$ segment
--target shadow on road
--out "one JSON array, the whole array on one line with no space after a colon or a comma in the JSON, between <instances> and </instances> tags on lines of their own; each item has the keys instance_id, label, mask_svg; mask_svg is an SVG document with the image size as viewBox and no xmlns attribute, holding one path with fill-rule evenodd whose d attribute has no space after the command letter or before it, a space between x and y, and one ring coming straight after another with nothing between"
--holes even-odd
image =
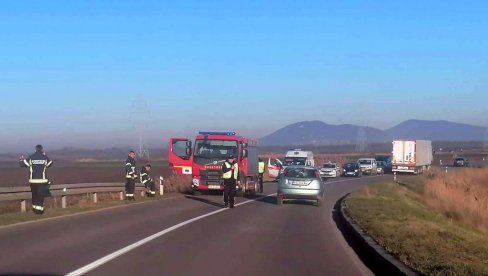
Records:
<instances>
[{"instance_id":1,"label":"shadow on road","mask_svg":"<svg viewBox=\"0 0 488 276\"><path fill-rule=\"evenodd\" d=\"M185 198L201 202L207 204L217 207L221 208L226 207L222 204L218 203L202 198L194 196L188 195L186 195Z\"/></svg>"}]
</instances>

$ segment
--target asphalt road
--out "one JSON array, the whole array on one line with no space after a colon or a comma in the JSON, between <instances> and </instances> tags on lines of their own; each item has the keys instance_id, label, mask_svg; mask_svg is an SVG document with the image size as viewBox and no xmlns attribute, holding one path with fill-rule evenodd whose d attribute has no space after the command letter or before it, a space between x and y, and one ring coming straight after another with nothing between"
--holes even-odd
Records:
<instances>
[{"instance_id":1,"label":"asphalt road","mask_svg":"<svg viewBox=\"0 0 488 276\"><path fill-rule=\"evenodd\" d=\"M221 209L222 197L218 195L209 195L197 197L183 197L138 204L127 204L127 206L78 215L8 227L0 228L0 247L2 251L0 262L0 275L65 275L71 273L93 275L372 275L371 271L364 265L342 235L333 219L333 207L339 199L355 188L390 178L391 175L356 179L342 178L328 182L324 204L320 207L303 202L285 203L282 207L275 204L276 183L265 183L265 193L268 197L251 199L237 198L240 205L233 209Z\"/></svg>"}]
</instances>

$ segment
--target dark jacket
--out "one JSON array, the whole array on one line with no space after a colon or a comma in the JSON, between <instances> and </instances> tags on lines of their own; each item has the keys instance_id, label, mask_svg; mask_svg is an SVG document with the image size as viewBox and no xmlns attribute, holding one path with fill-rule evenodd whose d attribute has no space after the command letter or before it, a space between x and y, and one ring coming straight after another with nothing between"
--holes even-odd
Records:
<instances>
[{"instance_id":1,"label":"dark jacket","mask_svg":"<svg viewBox=\"0 0 488 276\"><path fill-rule=\"evenodd\" d=\"M36 151L36 152L27 158L28 159L18 160L21 167L29 168L30 170L29 183L34 184L44 184L49 182L49 181L46 175L46 169L50 167L54 162L48 158L42 151Z\"/></svg>"},{"instance_id":2,"label":"dark jacket","mask_svg":"<svg viewBox=\"0 0 488 276\"><path fill-rule=\"evenodd\" d=\"M126 178L129 179L133 179L137 178L136 165L135 159L134 159L129 156L128 157L126 161L126 167L125 165L126 171Z\"/></svg>"},{"instance_id":3,"label":"dark jacket","mask_svg":"<svg viewBox=\"0 0 488 276\"><path fill-rule=\"evenodd\" d=\"M141 169L140 174L140 179L141 183L145 185L150 183L152 180L151 176L150 175L145 166L144 165Z\"/></svg>"}]
</instances>

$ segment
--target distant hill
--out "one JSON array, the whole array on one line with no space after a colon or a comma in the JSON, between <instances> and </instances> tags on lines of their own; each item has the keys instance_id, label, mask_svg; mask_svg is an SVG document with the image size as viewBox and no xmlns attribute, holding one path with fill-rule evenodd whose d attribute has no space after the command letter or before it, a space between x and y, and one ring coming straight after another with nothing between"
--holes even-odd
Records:
<instances>
[{"instance_id":1,"label":"distant hill","mask_svg":"<svg viewBox=\"0 0 488 276\"><path fill-rule=\"evenodd\" d=\"M370 127L360 126L347 124L341 125L332 125L319 121L305 121L289 125L275 132L260 139L260 143L265 146L283 146L306 145L317 145L350 144L356 143L360 139L365 138L368 143L380 143L390 141L397 138L406 139L423 139L437 141L483 141L488 139L488 133L487 128L459 123L444 121L409 120L387 130L382 130Z\"/></svg>"}]
</instances>

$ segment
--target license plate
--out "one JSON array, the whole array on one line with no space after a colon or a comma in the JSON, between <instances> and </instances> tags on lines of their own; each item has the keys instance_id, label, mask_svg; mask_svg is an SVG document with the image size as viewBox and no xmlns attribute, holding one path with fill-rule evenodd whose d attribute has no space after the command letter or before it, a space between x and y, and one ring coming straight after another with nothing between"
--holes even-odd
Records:
<instances>
[{"instance_id":1,"label":"license plate","mask_svg":"<svg viewBox=\"0 0 488 276\"><path fill-rule=\"evenodd\" d=\"M398 169L404 170L408 170L410 168L406 166L398 166Z\"/></svg>"},{"instance_id":2,"label":"license plate","mask_svg":"<svg viewBox=\"0 0 488 276\"><path fill-rule=\"evenodd\" d=\"M303 186L308 185L308 182L306 181L292 181L291 184L294 185L299 186Z\"/></svg>"},{"instance_id":3,"label":"license plate","mask_svg":"<svg viewBox=\"0 0 488 276\"><path fill-rule=\"evenodd\" d=\"M354 173L352 172L347 172L347 175L354 175Z\"/></svg>"},{"instance_id":4,"label":"license plate","mask_svg":"<svg viewBox=\"0 0 488 276\"><path fill-rule=\"evenodd\" d=\"M209 184L208 189L216 190L219 190L221 186L219 185L210 185Z\"/></svg>"}]
</instances>

